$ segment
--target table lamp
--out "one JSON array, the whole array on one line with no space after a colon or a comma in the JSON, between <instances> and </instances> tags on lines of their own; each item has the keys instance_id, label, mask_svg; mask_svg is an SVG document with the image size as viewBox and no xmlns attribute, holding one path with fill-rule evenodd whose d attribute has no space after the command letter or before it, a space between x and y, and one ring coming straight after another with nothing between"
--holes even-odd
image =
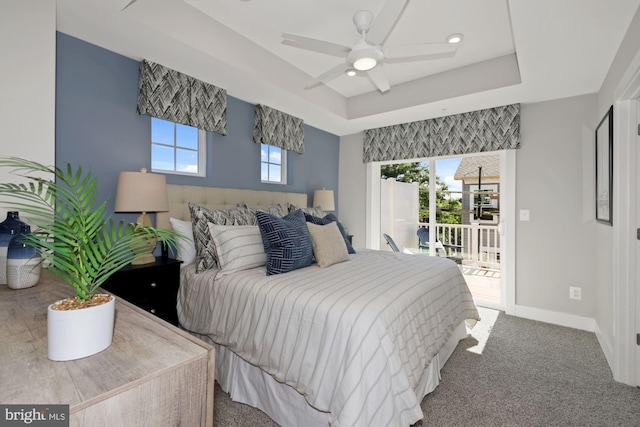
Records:
<instances>
[{"instance_id":1,"label":"table lamp","mask_svg":"<svg viewBox=\"0 0 640 427\"><path fill-rule=\"evenodd\" d=\"M115 212L141 212L137 219L137 224L144 226L151 227L152 225L151 219L146 212L157 212L168 211L168 203L166 185L166 180L164 175L149 173L143 167L140 172L120 172L118 180L117 192L115 202ZM155 262L155 258L152 252L156 245L156 238L149 238L148 245L140 249L136 249L138 255L132 264L137 265Z\"/></svg>"},{"instance_id":2,"label":"table lamp","mask_svg":"<svg viewBox=\"0 0 640 427\"><path fill-rule=\"evenodd\" d=\"M324 188L321 190L315 190L313 200L313 207L321 207L323 211L334 211L335 209L334 198L334 194L333 190L327 190Z\"/></svg>"}]
</instances>

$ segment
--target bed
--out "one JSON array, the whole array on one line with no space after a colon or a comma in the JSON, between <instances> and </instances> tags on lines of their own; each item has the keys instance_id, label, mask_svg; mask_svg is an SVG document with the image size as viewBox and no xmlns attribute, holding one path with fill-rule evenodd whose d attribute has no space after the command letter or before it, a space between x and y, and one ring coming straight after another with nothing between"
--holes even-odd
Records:
<instances>
[{"instance_id":1,"label":"bed","mask_svg":"<svg viewBox=\"0 0 640 427\"><path fill-rule=\"evenodd\" d=\"M216 380L232 399L260 408L282 426L408 426L423 418L420 400L438 386L440 369L462 338L467 337L465 323L472 324L479 316L463 277L455 263L445 258L358 249L348 259L323 268L319 257L316 263L281 274L267 275L269 264L230 270L220 265L197 272L198 262L183 265L177 307L181 327L216 347ZM157 217L158 226L168 226L170 218L188 221L192 213L186 205L197 204L211 210L232 209L239 203L266 209L280 203L306 207L306 195L244 190L238 191L169 185L170 211Z\"/></svg>"}]
</instances>

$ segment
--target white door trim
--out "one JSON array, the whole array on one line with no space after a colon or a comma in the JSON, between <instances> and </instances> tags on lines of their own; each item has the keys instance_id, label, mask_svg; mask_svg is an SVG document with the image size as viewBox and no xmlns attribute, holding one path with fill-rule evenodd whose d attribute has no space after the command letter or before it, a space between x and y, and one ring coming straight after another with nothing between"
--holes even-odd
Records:
<instances>
[{"instance_id":1,"label":"white door trim","mask_svg":"<svg viewBox=\"0 0 640 427\"><path fill-rule=\"evenodd\" d=\"M501 192L506 196L501 200L501 204L500 221L501 245L504 249L504 257L501 258L501 302L507 315L516 315L515 280L515 266L516 216L516 150L502 150L500 158L500 184Z\"/></svg>"},{"instance_id":2,"label":"white door trim","mask_svg":"<svg viewBox=\"0 0 640 427\"><path fill-rule=\"evenodd\" d=\"M640 51L631 63L621 80L614 94L614 161L613 264L614 268L613 275L613 314L613 359L611 363L611 369L615 380L630 385L640 385L640 376L636 370L638 351L636 344L636 311L639 303L637 299L639 275L635 262L637 253L637 242L635 238L636 222L636 207L638 186L637 182L638 152L637 148L638 140L637 129L638 103L637 99L640 95Z\"/></svg>"}]
</instances>

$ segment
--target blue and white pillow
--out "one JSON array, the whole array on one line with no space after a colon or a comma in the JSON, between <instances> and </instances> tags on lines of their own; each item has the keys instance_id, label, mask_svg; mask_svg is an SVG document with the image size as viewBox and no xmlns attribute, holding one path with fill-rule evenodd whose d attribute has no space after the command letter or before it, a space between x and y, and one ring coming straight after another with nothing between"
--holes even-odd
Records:
<instances>
[{"instance_id":1,"label":"blue and white pillow","mask_svg":"<svg viewBox=\"0 0 640 427\"><path fill-rule=\"evenodd\" d=\"M313 258L313 251L310 236L306 224L306 220L303 212L297 211L282 218L277 217L258 210L256 214L265 252L267 256L266 267L267 275L281 274L311 265Z\"/></svg>"},{"instance_id":2,"label":"blue and white pillow","mask_svg":"<svg viewBox=\"0 0 640 427\"><path fill-rule=\"evenodd\" d=\"M343 238L349 254L355 254L356 252L349 241L347 235L346 231L344 227L333 213L330 213L323 217L323 218L306 213L304 214L307 222L318 225L325 225L335 221Z\"/></svg>"}]
</instances>

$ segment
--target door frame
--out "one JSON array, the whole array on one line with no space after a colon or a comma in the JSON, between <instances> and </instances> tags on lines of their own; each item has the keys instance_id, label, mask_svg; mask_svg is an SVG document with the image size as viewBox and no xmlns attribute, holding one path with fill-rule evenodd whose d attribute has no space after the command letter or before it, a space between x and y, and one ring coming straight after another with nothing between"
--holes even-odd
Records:
<instances>
[{"instance_id":1,"label":"door frame","mask_svg":"<svg viewBox=\"0 0 640 427\"><path fill-rule=\"evenodd\" d=\"M614 155L613 272L613 353L610 364L614 380L636 386L640 385L640 348L636 344L636 333L640 332L640 316L635 314L640 306L640 271L635 265L640 253L639 244L636 238L636 228L640 227L640 208L636 207L640 199L637 194L640 189L639 175L637 171L640 166L640 153L637 148L638 140L638 119L640 112L640 52L631 62L614 93Z\"/></svg>"}]
</instances>

